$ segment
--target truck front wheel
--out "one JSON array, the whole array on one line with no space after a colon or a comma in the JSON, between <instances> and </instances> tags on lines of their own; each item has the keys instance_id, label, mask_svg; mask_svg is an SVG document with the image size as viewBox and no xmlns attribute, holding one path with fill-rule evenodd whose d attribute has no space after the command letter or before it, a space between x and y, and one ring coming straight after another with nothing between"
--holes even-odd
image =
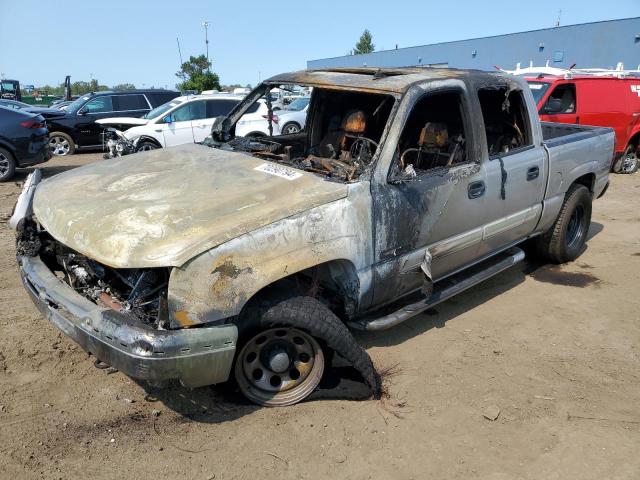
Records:
<instances>
[{"instance_id":1,"label":"truck front wheel","mask_svg":"<svg viewBox=\"0 0 640 480\"><path fill-rule=\"evenodd\" d=\"M537 249L540 255L553 263L560 264L575 260L583 251L591 221L592 205L592 195L584 185L574 184L569 188L560 212L552 228L542 236L537 239Z\"/></svg>"},{"instance_id":2,"label":"truck front wheel","mask_svg":"<svg viewBox=\"0 0 640 480\"><path fill-rule=\"evenodd\" d=\"M288 296L275 291L275 294L252 300L240 317L238 323L241 347L235 360L234 375L241 392L251 401L264 406L287 406L300 402L310 395L320 383L325 367L325 360L335 351L355 367L372 390L373 397L380 398L380 380L368 354L357 343L355 339L341 320L319 300L306 296Z\"/></svg>"}]
</instances>

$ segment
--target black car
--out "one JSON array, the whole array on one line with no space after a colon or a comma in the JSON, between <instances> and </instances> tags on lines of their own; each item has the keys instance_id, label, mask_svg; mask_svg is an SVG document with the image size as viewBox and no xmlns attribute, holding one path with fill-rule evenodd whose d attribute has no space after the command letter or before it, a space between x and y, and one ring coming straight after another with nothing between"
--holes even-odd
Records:
<instances>
[{"instance_id":1,"label":"black car","mask_svg":"<svg viewBox=\"0 0 640 480\"><path fill-rule=\"evenodd\" d=\"M26 112L19 110L0 107L0 182L8 181L14 174L16 169L45 162L51 157L47 138L48 132L46 123L43 116Z\"/></svg>"},{"instance_id":2,"label":"black car","mask_svg":"<svg viewBox=\"0 0 640 480\"><path fill-rule=\"evenodd\" d=\"M44 107L33 105L28 104L20 101L14 100L0 99L0 107L4 107L12 109L20 110L26 112L42 115L45 119L58 118L64 116L64 112L58 109Z\"/></svg>"},{"instance_id":3,"label":"black car","mask_svg":"<svg viewBox=\"0 0 640 480\"><path fill-rule=\"evenodd\" d=\"M102 148L102 127L95 123L95 120L110 117L141 117L154 108L180 95L180 92L159 89L111 91L92 93L83 95L68 106L61 117L49 120L49 144L53 155L71 155L77 150Z\"/></svg>"}]
</instances>

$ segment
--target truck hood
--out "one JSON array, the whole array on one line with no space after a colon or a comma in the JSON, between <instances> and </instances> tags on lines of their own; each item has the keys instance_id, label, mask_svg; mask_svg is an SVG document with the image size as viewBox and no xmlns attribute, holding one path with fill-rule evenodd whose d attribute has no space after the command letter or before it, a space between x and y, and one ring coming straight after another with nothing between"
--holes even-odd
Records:
<instances>
[{"instance_id":1,"label":"truck hood","mask_svg":"<svg viewBox=\"0 0 640 480\"><path fill-rule=\"evenodd\" d=\"M149 121L148 119L131 117L112 117L96 120L96 123L104 126L119 125L133 126L146 125Z\"/></svg>"},{"instance_id":2,"label":"truck hood","mask_svg":"<svg viewBox=\"0 0 640 480\"><path fill-rule=\"evenodd\" d=\"M37 220L56 240L96 261L115 268L135 268L181 266L196 255L236 237L311 208L346 197L347 185L325 180L313 174L258 159L247 154L222 150L194 144L144 152L114 160L100 161L62 173L40 183L35 192L33 208Z\"/></svg>"}]
</instances>

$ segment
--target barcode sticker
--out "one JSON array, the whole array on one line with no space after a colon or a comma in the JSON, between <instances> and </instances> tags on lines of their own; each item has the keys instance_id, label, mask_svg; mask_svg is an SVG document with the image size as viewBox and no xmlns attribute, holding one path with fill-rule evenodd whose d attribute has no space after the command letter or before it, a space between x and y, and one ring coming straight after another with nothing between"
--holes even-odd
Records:
<instances>
[{"instance_id":1,"label":"barcode sticker","mask_svg":"<svg viewBox=\"0 0 640 480\"><path fill-rule=\"evenodd\" d=\"M303 176L301 172L297 171L294 169L284 166L271 163L265 163L253 169L255 170L280 177L289 180L294 180Z\"/></svg>"}]
</instances>

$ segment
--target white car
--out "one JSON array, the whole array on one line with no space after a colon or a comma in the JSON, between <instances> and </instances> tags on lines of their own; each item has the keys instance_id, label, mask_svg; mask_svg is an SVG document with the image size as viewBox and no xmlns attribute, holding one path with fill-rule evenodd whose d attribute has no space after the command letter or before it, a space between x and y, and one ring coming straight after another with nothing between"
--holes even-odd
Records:
<instances>
[{"instance_id":1,"label":"white car","mask_svg":"<svg viewBox=\"0 0 640 480\"><path fill-rule=\"evenodd\" d=\"M153 149L203 141L210 134L212 125L217 117L226 115L241 101L242 97L226 95L190 95L178 97L152 110L142 118L124 117L114 117L97 120L98 124L105 126L116 126L120 129L126 129L123 136L132 141L136 140L136 151Z\"/></svg>"},{"instance_id":2,"label":"white car","mask_svg":"<svg viewBox=\"0 0 640 480\"><path fill-rule=\"evenodd\" d=\"M309 106L310 97L300 97L289 104L286 110L278 111L278 117L281 134L285 135L294 134L304 129L306 122L307 114Z\"/></svg>"}]
</instances>

